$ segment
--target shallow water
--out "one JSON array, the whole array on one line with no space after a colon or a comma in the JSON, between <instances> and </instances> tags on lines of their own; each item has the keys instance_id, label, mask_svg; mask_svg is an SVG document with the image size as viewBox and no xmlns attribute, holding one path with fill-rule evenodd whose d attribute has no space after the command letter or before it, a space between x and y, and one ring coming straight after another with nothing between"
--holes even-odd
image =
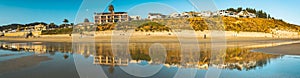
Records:
<instances>
[{"instance_id":1,"label":"shallow water","mask_svg":"<svg viewBox=\"0 0 300 78\"><path fill-rule=\"evenodd\" d=\"M15 59L30 56L46 56L52 60L38 61L38 65L26 66L20 65L19 69L14 69L3 72L5 73L0 73L0 78L77 78L81 77L85 78L89 77L90 78L94 77L103 78L107 77L110 78L132 78L139 77L164 78L172 78L178 76L178 72L184 75L184 73L189 73L196 78L204 78L207 72L211 69L216 68L221 70L220 78L292 78L300 78L300 56L284 55L276 55L257 52L250 52L251 49L245 49L237 47L229 47L226 49L226 53L223 57L223 64L215 65L212 61L210 44L202 43L204 44L198 44L200 51L191 55L187 54L182 54L178 43L160 43L164 46L165 54L161 54L155 50L157 55L167 55L165 56L157 56L158 60L153 59L153 54L151 55L152 50L150 49L154 43L130 43L128 52L131 56L117 57L112 50L112 45L109 43L97 43L92 45L84 43L75 44L67 43L6 43L2 42L1 45L0 56L3 55L0 60L0 65L5 61L11 61ZM190 59L183 58L183 55L190 57L195 60L183 63L181 59L188 60ZM22 61L23 63L7 62L13 64L25 64L32 60L28 58L28 62ZM20 47L16 50L8 49L6 46ZM108 58L114 58L116 62L108 62L113 60ZM123 60L121 64L117 59ZM102 58L94 58L102 56ZM200 57L193 58L198 55ZM2 66L0 67L4 68L7 66ZM158 71L156 72L148 72L150 71ZM116 51L121 48L120 46ZM102 59L102 62L98 61ZM192 46L196 44L191 44ZM89 48L94 47L96 48Z\"/></svg>"}]
</instances>

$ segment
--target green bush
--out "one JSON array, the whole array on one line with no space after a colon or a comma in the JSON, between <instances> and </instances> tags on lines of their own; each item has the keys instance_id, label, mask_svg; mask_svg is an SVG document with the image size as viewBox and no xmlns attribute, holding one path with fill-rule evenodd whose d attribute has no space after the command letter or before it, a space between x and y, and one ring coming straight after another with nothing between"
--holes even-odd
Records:
<instances>
[{"instance_id":1,"label":"green bush","mask_svg":"<svg viewBox=\"0 0 300 78\"><path fill-rule=\"evenodd\" d=\"M157 31L161 32L162 31L171 31L171 28L168 27L159 23L155 22L149 22L145 23L136 28L135 31L144 31L148 32L149 31L153 32Z\"/></svg>"},{"instance_id":2,"label":"green bush","mask_svg":"<svg viewBox=\"0 0 300 78\"><path fill-rule=\"evenodd\" d=\"M60 34L71 34L73 30L72 28L63 28L63 29L49 30L44 30L42 31L42 35L47 35Z\"/></svg>"}]
</instances>

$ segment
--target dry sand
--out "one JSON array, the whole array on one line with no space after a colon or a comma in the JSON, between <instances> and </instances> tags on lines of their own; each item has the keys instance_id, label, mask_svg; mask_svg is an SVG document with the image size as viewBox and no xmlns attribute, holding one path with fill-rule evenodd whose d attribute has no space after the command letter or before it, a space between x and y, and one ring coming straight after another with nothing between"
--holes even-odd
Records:
<instances>
[{"instance_id":1,"label":"dry sand","mask_svg":"<svg viewBox=\"0 0 300 78\"><path fill-rule=\"evenodd\" d=\"M58 36L52 35L54 36L37 37L33 38L15 37L0 37L0 41L8 41L13 42L11 41L28 42L110 42L112 41L112 37L110 36L103 36L89 37L71 36ZM193 42L193 41L197 40L199 42L211 42L211 38L203 39L205 38L199 37L184 37L166 36L132 36L128 38L129 42L179 42L179 39L181 39ZM234 41L234 42L245 41L252 41L271 40L300 40L300 39L296 38L274 38L256 37L225 37L227 38L222 38L218 40L226 39L227 42ZM117 41L124 41L125 38L126 40L126 36L123 37L121 36L117 38L114 37L113 39ZM217 40L219 39L214 39Z\"/></svg>"}]
</instances>

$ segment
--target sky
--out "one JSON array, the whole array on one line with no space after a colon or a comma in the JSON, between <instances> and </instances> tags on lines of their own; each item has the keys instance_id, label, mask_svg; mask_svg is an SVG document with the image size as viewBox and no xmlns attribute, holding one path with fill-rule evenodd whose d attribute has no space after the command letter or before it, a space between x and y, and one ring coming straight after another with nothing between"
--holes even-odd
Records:
<instances>
[{"instance_id":1,"label":"sky","mask_svg":"<svg viewBox=\"0 0 300 78\"><path fill-rule=\"evenodd\" d=\"M0 0L0 25L5 25L15 23L19 23L23 24L35 22L43 22L50 23L52 22L58 24L62 24L63 19L67 19L71 22L76 23L80 23L84 18L88 18L91 21L93 21L93 14L96 12L107 12L106 8L109 4L113 4L115 8L115 11L124 11L129 13L129 15L141 15L142 17L146 16L150 12L160 12L164 14L169 14L173 12L194 11L225 9L230 8L245 7L254 8L258 10L263 10L270 14L274 17L278 19L282 19L289 23L296 24L300 25L300 10L298 9L300 1L298 0Z\"/></svg>"}]
</instances>

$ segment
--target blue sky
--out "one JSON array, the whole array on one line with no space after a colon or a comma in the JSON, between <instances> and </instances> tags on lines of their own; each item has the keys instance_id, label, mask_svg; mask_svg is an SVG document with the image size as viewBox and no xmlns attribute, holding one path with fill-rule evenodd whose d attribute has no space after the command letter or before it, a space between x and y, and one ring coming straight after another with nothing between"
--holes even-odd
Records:
<instances>
[{"instance_id":1,"label":"blue sky","mask_svg":"<svg viewBox=\"0 0 300 78\"><path fill-rule=\"evenodd\" d=\"M110 0L84 0L86 1L80 0L0 0L0 25L4 25L14 23L22 23L22 24L34 22L44 22L48 23L53 22L57 24L61 24L64 18L69 19L69 21L77 23L81 21L85 18L89 18L93 22L93 16L92 18L94 12L99 12L108 11L104 8L112 1ZM201 10L211 8L209 9L214 9L213 4L211 3L206 3L206 1L212 1L210 0L203 0L199 1L195 0L115 0L111 2L115 7L115 11L128 11L130 15L144 14L145 16L149 12L161 12L167 14L175 11L178 12L195 10L196 9ZM281 19L290 23L296 24L300 25L300 10L296 7L300 7L300 0L214 0L214 4L216 5L217 9L224 9L232 7L234 8L241 7L248 7L252 8L261 9L269 13L276 18ZM196 8L191 5L194 5L188 1L194 1L199 2L201 8Z\"/></svg>"}]
</instances>

